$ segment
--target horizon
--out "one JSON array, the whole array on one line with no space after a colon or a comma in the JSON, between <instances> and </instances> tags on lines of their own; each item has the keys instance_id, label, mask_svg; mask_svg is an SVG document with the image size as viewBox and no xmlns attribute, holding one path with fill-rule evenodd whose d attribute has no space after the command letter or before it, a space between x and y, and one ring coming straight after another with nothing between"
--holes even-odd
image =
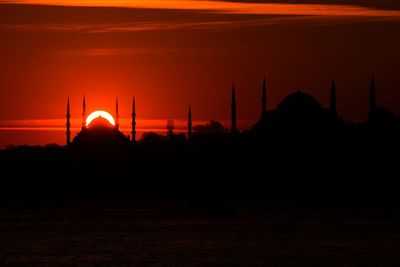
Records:
<instances>
[{"instance_id":1,"label":"horizon","mask_svg":"<svg viewBox=\"0 0 400 267\"><path fill-rule=\"evenodd\" d=\"M28 145L29 146L54 144L61 145L65 144L65 128L66 119L34 119L0 120L0 150L10 146ZM136 118L136 123L137 141L141 138L143 134L150 132L161 134L167 134L167 122L171 119L174 123L174 132L187 134L187 119L182 118L146 119L140 119ZM119 129L125 136L130 136L131 130L131 118L123 117L119 116ZM255 120L243 119L237 119L238 129L240 131L250 130L259 120L259 115ZM82 121L82 117L77 117L73 116L71 119L71 128L72 138L78 134L81 129ZM206 120L193 120L193 127L206 124L210 121L219 121L229 131L231 120L220 120L213 118ZM358 121L349 120L340 116L340 110L338 110L338 115L346 123L366 123L368 118L366 113L365 119ZM21 132L36 132L35 137L26 139L26 135ZM15 137L14 133L19 132L25 139ZM323 109L330 109L327 105L320 104ZM45 138L49 136L48 132L52 132L50 141ZM115 119L115 112L109 112L113 119ZM269 106L268 110L275 110L277 106L270 108ZM14 143L7 140L20 140ZM97 110L90 109L89 114ZM308 94L306 91L298 90L303 92ZM14 136L10 139L9 135ZM378 107L384 107L379 104ZM58 131L57 135L53 134ZM78 113L74 111L73 113ZM260 106L261 109L261 101Z\"/></svg>"},{"instance_id":2,"label":"horizon","mask_svg":"<svg viewBox=\"0 0 400 267\"><path fill-rule=\"evenodd\" d=\"M65 145L65 133L66 129L65 125L66 119L34 119L32 120L22 120L0 121L0 149L3 149L9 146L17 146L24 145L33 146L38 145L42 146L50 144ZM137 122L136 133L137 131L137 139L140 139L144 133L153 132L160 134L167 134L167 128L166 128L168 119L139 120ZM187 120L172 118L175 128L174 132L187 134ZM127 136L131 134L131 119L125 118L120 118L120 131ZM72 139L81 130L82 118L71 118L71 129ZM255 122L238 120L238 127L240 130L244 130L250 127ZM193 127L206 124L212 119L206 121L200 120L193 120ZM228 130L229 128L230 121L220 121ZM20 140L15 143L10 142L9 140ZM15 139L15 134L22 136ZM35 132L31 137L27 133L31 133ZM12 133L11 137L8 136Z\"/></svg>"}]
</instances>

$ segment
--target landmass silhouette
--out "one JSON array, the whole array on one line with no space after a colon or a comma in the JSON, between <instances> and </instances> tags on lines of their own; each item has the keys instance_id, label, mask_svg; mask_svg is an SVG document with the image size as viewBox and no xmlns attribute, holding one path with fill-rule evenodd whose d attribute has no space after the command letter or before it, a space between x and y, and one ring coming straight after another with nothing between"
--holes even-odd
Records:
<instances>
[{"instance_id":1,"label":"landmass silhouette","mask_svg":"<svg viewBox=\"0 0 400 267\"><path fill-rule=\"evenodd\" d=\"M118 100L116 104L116 125L111 125L103 118L95 119L90 126L85 125L86 103L84 98L82 130L71 140L69 98L67 103L66 146L23 146L0 150L1 160L4 177L0 188L2 197L13 197L32 198L40 196L67 197L89 196L106 197L116 196L137 197L162 197L207 203L224 203L230 209L243 198L306 200L317 201L328 200L400 203L396 192L397 156L399 149L400 120L387 109L376 105L375 80L371 80L368 119L362 123L348 123L341 118L336 107L336 86L333 80L330 91L330 108L324 108L309 94L299 90L287 96L278 104L276 109L267 109L267 95L265 79L262 88L260 119L250 128L241 132L237 129L235 86L232 87L231 118L231 129L227 129L216 120L203 125L192 125L192 107L189 105L187 134L175 133L173 123L168 121L168 135L163 135L152 132L146 133L136 141L136 123L135 98L132 107L132 135L127 137L118 130Z\"/></svg>"},{"instance_id":2,"label":"landmass silhouette","mask_svg":"<svg viewBox=\"0 0 400 267\"><path fill-rule=\"evenodd\" d=\"M0 265L46 266L51 265L99 265L180 266L184 265L207 266L223 265L246 266L280 265L285 266L337 266L341 265L398 266L398 233L400 200L397 183L400 142L400 120L386 108L376 106L375 82L371 81L368 115L363 123L350 123L345 121L336 107L336 85L332 82L329 108L325 108L304 91L296 91L284 98L275 109L268 109L266 85L264 80L261 98L261 113L259 119L247 130L239 131L236 124L236 96L234 86L232 92L230 129L214 119L202 125L192 125L192 112L196 112L189 104L187 133L176 133L173 121L166 121L167 134L149 132L136 139L136 122L135 99L132 104L131 136L126 136L119 131L117 101L114 125L102 117L95 118L90 124L85 123L86 114L84 98L81 131L71 139L69 98L67 104L66 145L21 146L0 150L0 161L2 172L0 187L0 216L2 228L0 243Z\"/></svg>"}]
</instances>

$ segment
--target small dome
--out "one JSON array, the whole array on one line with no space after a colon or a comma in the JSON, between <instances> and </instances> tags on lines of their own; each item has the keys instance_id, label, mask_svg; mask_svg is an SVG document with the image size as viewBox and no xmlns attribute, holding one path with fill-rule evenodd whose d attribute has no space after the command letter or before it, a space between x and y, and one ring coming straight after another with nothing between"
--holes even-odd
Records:
<instances>
[{"instance_id":1,"label":"small dome","mask_svg":"<svg viewBox=\"0 0 400 267\"><path fill-rule=\"evenodd\" d=\"M371 119L370 123L374 125L378 125L382 127L385 126L392 126L395 124L396 118L396 117L393 112L392 113L389 109L382 107L377 107Z\"/></svg>"},{"instance_id":2,"label":"small dome","mask_svg":"<svg viewBox=\"0 0 400 267\"><path fill-rule=\"evenodd\" d=\"M395 116L393 112L388 109L384 107L377 107L375 111L375 115L378 119L387 120L394 120L395 118Z\"/></svg>"}]
</instances>

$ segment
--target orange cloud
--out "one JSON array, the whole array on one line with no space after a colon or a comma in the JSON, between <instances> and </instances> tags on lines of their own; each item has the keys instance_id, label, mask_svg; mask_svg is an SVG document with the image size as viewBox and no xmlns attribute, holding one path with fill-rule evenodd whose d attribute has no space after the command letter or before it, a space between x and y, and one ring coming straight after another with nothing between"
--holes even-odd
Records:
<instances>
[{"instance_id":1,"label":"orange cloud","mask_svg":"<svg viewBox=\"0 0 400 267\"><path fill-rule=\"evenodd\" d=\"M86 6L109 7L137 8L156 9L193 10L232 14L249 14L272 15L297 15L320 16L337 16L380 17L400 17L400 11L394 10L385 10L366 7L347 5L304 4L270 3L231 2L206 0L205 1L187 0L95 0L70 0L66 1L60 0L6 0L2 3L33 4L67 6Z\"/></svg>"},{"instance_id":2,"label":"orange cloud","mask_svg":"<svg viewBox=\"0 0 400 267\"><path fill-rule=\"evenodd\" d=\"M306 24L331 25L336 24L367 21L377 21L394 20L390 17L353 17L347 16L346 20L328 16L270 16L253 19L219 20L205 21L181 21L177 22L173 21L157 22L159 21L112 23L49 23L43 24L39 23L29 24L1 24L0 29L6 29L28 31L52 31L71 32L94 33L119 33L130 32L153 31L184 30L208 30L229 29L251 27L268 26L280 24L289 24L300 20ZM76 50L60 51L56 53L76 55L93 56L104 56L126 54L142 54L166 52L177 52L171 49L137 48L96 48L88 50ZM185 51L181 47L178 52Z\"/></svg>"},{"instance_id":3,"label":"orange cloud","mask_svg":"<svg viewBox=\"0 0 400 267\"><path fill-rule=\"evenodd\" d=\"M160 22L156 21L138 22L112 23L52 23L42 24L38 23L32 24L4 24L0 25L1 29L24 30L33 31L37 30L73 32L98 33L125 32L151 31L174 30L182 30L186 29L197 30L203 30L221 28L233 28L257 26L264 26L293 21L296 18L292 16L275 16L266 18L239 20L225 20L203 21L198 21L194 22L190 21L182 21L176 22L172 21ZM139 52L147 52L145 51L128 50L130 51L92 51L96 54L120 54L121 52L124 54L133 54ZM304 19L312 20L313 17L300 17Z\"/></svg>"}]
</instances>

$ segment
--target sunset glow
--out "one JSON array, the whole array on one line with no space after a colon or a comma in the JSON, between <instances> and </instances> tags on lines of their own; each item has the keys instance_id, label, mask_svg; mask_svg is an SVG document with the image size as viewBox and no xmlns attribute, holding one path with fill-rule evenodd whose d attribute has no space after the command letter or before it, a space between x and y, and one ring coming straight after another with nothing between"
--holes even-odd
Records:
<instances>
[{"instance_id":1,"label":"sunset glow","mask_svg":"<svg viewBox=\"0 0 400 267\"><path fill-rule=\"evenodd\" d=\"M378 105L388 107L397 117L400 113L400 91L396 89L400 83L398 72L400 68L400 39L398 33L400 25L400 7L396 0L269 0L262 1L231 0L0 0L0 89L0 149L10 144L26 145L65 144L66 100L70 97L70 127L72 141L82 128L82 95L87 96L87 112L83 124L93 128L100 126L111 128L117 123L122 134L131 136L132 95L136 95L136 139L140 140L144 131L165 134L168 119L174 120L176 133L185 133L187 129L187 107L190 102L193 109L193 127L215 120L230 128L230 92L233 80L237 91L237 117L239 130L250 129L259 118L262 80L267 77L267 107L272 110L288 95L297 90L303 90L313 96L324 107L329 107L329 87L333 76L337 82L338 94L338 109L346 121L363 122L368 116L368 88L372 74L377 78ZM115 119L115 98L118 94L120 119ZM94 113L87 117L94 110L110 113Z\"/></svg>"},{"instance_id":2,"label":"sunset glow","mask_svg":"<svg viewBox=\"0 0 400 267\"><path fill-rule=\"evenodd\" d=\"M98 110L93 112L87 117L86 122L86 126L89 126L91 122L97 118L101 117L102 118L106 119L110 124L114 126L115 125L115 121L113 117L110 113L106 112L107 111Z\"/></svg>"},{"instance_id":3,"label":"sunset glow","mask_svg":"<svg viewBox=\"0 0 400 267\"><path fill-rule=\"evenodd\" d=\"M156 1L140 0L111 1L103 0L72 0L68 1L62 0L10 0L5 2L10 3L48 5L63 6L80 6L103 7L135 8L152 9L196 10L232 14L249 14L272 15L300 15L323 16L355 16L388 17L400 17L400 12L395 10L381 10L365 7L346 5L314 4L296 3L298 4L278 3L261 3L239 2L217 1L207 0L203 1L189 0L154 0Z\"/></svg>"}]
</instances>

